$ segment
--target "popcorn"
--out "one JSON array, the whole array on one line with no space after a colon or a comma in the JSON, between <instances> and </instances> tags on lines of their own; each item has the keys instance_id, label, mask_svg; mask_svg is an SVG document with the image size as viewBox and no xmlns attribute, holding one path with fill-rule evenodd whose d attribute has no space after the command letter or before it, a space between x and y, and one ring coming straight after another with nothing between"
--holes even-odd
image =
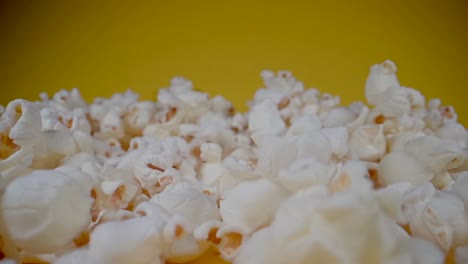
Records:
<instances>
[{"instance_id":1,"label":"popcorn","mask_svg":"<svg viewBox=\"0 0 468 264\"><path fill-rule=\"evenodd\" d=\"M176 223L171 221L155 217L143 216L144 217L135 218L123 221L117 221L107 222L97 226L91 236L89 248L89 256L92 262L105 264L109 263L152 263L161 257L163 249L168 247L173 240L178 236L180 226Z\"/></svg>"},{"instance_id":2,"label":"popcorn","mask_svg":"<svg viewBox=\"0 0 468 264\"><path fill-rule=\"evenodd\" d=\"M354 120L356 118L356 114L349 109L344 107L337 107L339 108L334 108L329 111L323 121L323 127L327 128L328 127L336 127L343 126Z\"/></svg>"},{"instance_id":3,"label":"popcorn","mask_svg":"<svg viewBox=\"0 0 468 264\"><path fill-rule=\"evenodd\" d=\"M257 145L261 144L262 137L267 135L270 136L281 135L285 132L286 128L284 122L281 118L275 104L269 100L265 100L260 103L255 105L252 110L249 116L249 123L248 128L250 133L253 140Z\"/></svg>"},{"instance_id":4,"label":"popcorn","mask_svg":"<svg viewBox=\"0 0 468 264\"><path fill-rule=\"evenodd\" d=\"M92 200L87 189L77 181L81 177L72 177L57 171L38 170L15 180L10 184L6 188L2 202L2 214L9 234L17 247L33 252L40 253L54 252L64 247L80 232L85 228L90 219L89 212Z\"/></svg>"},{"instance_id":5,"label":"popcorn","mask_svg":"<svg viewBox=\"0 0 468 264\"><path fill-rule=\"evenodd\" d=\"M379 160L385 155L386 149L386 140L384 134L383 125L368 125L366 126L362 126L358 129L352 133L351 138L349 144L351 154L354 158L362 160L371 161L375 162Z\"/></svg>"},{"instance_id":6,"label":"popcorn","mask_svg":"<svg viewBox=\"0 0 468 264\"><path fill-rule=\"evenodd\" d=\"M361 101L342 107L339 97L307 88L288 71L263 71L264 88L259 89L249 103L250 112L236 113L231 102L220 96L211 97L194 89L190 81L180 77L172 79L169 87L159 90L157 100L138 101L138 95L129 90L106 98L97 98L90 104L85 102L77 89L59 91L50 97L44 92L36 103L17 98L0 111L0 249L4 257L0 262L25 263L86 263L91 264L138 263L145 264L194 262L211 247L223 259L236 264L263 263L422 263L466 263L468 254L468 134L464 126L458 123L455 109L436 98L427 101L419 91L400 85L396 75L396 65L389 60L371 67L365 86L366 105Z\"/></svg>"},{"instance_id":7,"label":"popcorn","mask_svg":"<svg viewBox=\"0 0 468 264\"><path fill-rule=\"evenodd\" d=\"M394 87L400 87L399 82L396 76L397 67L392 61L386 60L384 63L371 66L370 73L366 81L365 90L365 94L367 101L371 104L376 105L380 99L383 93L388 89Z\"/></svg>"},{"instance_id":8,"label":"popcorn","mask_svg":"<svg viewBox=\"0 0 468 264\"><path fill-rule=\"evenodd\" d=\"M197 190L187 182L184 182L171 185L160 194L154 196L151 201L172 213L183 217L189 223L188 228L192 230L206 222L220 220L220 214L216 202L206 195ZM168 261L179 263L183 263L194 259L202 254L209 248L209 243L199 242L190 234L186 234L173 244L164 253Z\"/></svg>"},{"instance_id":9,"label":"popcorn","mask_svg":"<svg viewBox=\"0 0 468 264\"><path fill-rule=\"evenodd\" d=\"M335 164L327 164L313 157L309 157L311 158L298 159L285 169L281 170L279 174L279 180L282 185L290 192L295 192L313 186L313 185L326 184L330 181L331 177L334 175L336 168Z\"/></svg>"},{"instance_id":10,"label":"popcorn","mask_svg":"<svg viewBox=\"0 0 468 264\"><path fill-rule=\"evenodd\" d=\"M279 186L266 179L261 179L254 181L249 181L241 183L227 193L220 202L220 212L224 224L232 227L236 227L243 234L249 234L259 228L269 223L279 205L289 194Z\"/></svg>"}]
</instances>

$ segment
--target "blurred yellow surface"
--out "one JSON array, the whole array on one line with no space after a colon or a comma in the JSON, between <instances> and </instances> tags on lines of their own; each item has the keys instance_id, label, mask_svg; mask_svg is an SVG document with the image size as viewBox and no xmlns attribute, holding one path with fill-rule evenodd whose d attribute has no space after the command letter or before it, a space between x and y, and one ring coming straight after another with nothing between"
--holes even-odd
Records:
<instances>
[{"instance_id":1,"label":"blurred yellow surface","mask_svg":"<svg viewBox=\"0 0 468 264\"><path fill-rule=\"evenodd\" d=\"M192 80L196 88L214 94L221 94L233 101L239 110L247 110L245 103L262 84L259 73L262 69L289 69L308 86L342 96L344 103L363 99L363 86L370 66L388 58L394 60L399 67L399 77L402 84L419 89L429 98L440 97L444 103L454 105L465 123L468 119L468 107L464 102L467 94L468 58L468 2L461 0L433 1L429 0L411 0L378 1L374 0L346 1L317 0L313 1L73 1L21 1L0 1L0 103L5 104L15 98L36 99L41 91L54 92L62 88L79 87L87 100L131 88L140 93L144 99L154 99L158 88L166 87L173 76L180 75Z\"/></svg>"},{"instance_id":2,"label":"blurred yellow surface","mask_svg":"<svg viewBox=\"0 0 468 264\"><path fill-rule=\"evenodd\" d=\"M388 58L394 60L399 67L398 75L402 84L421 90L427 98L440 97L444 104L454 105L462 122L468 124L467 84L468 68L468 2L463 0L433 1L429 0L357 1L335 1L325 0L303 1L56 1L0 1L0 104L5 104L16 98L36 99L41 91L52 93L64 88L78 87L88 101L97 96L106 96L131 88L145 99L156 99L157 88L166 87L173 76L183 76L193 81L196 88L214 95L221 94L233 102L238 109L243 111L247 109L245 103L262 84L259 73L263 69L289 69L308 86L341 96L344 103L364 99L363 87L370 66Z\"/></svg>"}]
</instances>

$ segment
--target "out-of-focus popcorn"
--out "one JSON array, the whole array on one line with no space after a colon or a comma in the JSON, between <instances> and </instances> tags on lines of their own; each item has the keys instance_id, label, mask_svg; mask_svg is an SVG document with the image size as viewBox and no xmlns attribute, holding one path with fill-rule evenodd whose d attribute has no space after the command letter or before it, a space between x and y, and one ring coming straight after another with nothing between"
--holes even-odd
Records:
<instances>
[{"instance_id":1,"label":"out-of-focus popcorn","mask_svg":"<svg viewBox=\"0 0 468 264\"><path fill-rule=\"evenodd\" d=\"M452 106L444 105L438 97L427 101L418 90L400 85L396 75L397 67L391 60L371 67L365 86L366 106L362 101L340 106L340 97L311 88L307 88L288 71L263 71L264 88L259 89L249 103L250 111L237 114L231 102L220 96L212 97L194 89L190 81L180 77L173 78L168 88L158 90L157 100L139 101L139 96L130 90L104 98L97 98L90 104L84 101L78 89L62 90L51 96L43 92L37 102L16 99L0 109L0 263L114 264L119 263L139 263L144 264L185 263L196 259L210 248L218 251L220 257L235 264L280 263L417 264L468 263L468 134Z\"/></svg>"},{"instance_id":2,"label":"out-of-focus popcorn","mask_svg":"<svg viewBox=\"0 0 468 264\"><path fill-rule=\"evenodd\" d=\"M74 237L86 227L90 218L90 213L92 199L89 195L90 190L80 183L87 175L83 174L72 176L57 171L39 170L28 175L20 177L7 186L2 201L3 217L9 234L17 247L36 253L51 253L59 250L71 242Z\"/></svg>"}]
</instances>

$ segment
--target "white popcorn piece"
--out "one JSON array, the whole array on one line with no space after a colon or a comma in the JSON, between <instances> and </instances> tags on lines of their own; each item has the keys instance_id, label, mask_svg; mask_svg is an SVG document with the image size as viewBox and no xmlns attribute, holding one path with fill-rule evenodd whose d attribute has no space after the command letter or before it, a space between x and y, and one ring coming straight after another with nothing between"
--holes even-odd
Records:
<instances>
[{"instance_id":1,"label":"white popcorn piece","mask_svg":"<svg viewBox=\"0 0 468 264\"><path fill-rule=\"evenodd\" d=\"M210 99L211 107L211 111L216 112L218 112L228 116L233 114L234 109L232 103L223 97L218 95Z\"/></svg>"},{"instance_id":2,"label":"white popcorn piece","mask_svg":"<svg viewBox=\"0 0 468 264\"><path fill-rule=\"evenodd\" d=\"M261 143L262 139L265 135L281 135L285 132L286 128L284 121L280 117L278 110L276 106L271 100L265 100L260 103L254 106L249 116L249 121L248 128L252 135L251 135L254 142L258 145Z\"/></svg>"},{"instance_id":3,"label":"white popcorn piece","mask_svg":"<svg viewBox=\"0 0 468 264\"><path fill-rule=\"evenodd\" d=\"M180 215L190 220L193 226L193 228L207 221L216 220L220 219L219 211L215 201L195 188L190 182L183 182L171 185L161 193L151 198L151 202L157 204L172 213Z\"/></svg>"},{"instance_id":4,"label":"white popcorn piece","mask_svg":"<svg viewBox=\"0 0 468 264\"><path fill-rule=\"evenodd\" d=\"M463 200L466 206L467 204L468 206L468 192L466 191L468 187L468 172L465 172L457 177L454 184L453 185L453 192L457 193Z\"/></svg>"},{"instance_id":5,"label":"white popcorn piece","mask_svg":"<svg viewBox=\"0 0 468 264\"><path fill-rule=\"evenodd\" d=\"M56 261L53 262L53 264L84 264L82 263L90 264L94 264L90 258L89 253L89 249L87 248L80 248L64 255L59 257Z\"/></svg>"},{"instance_id":6,"label":"white popcorn piece","mask_svg":"<svg viewBox=\"0 0 468 264\"><path fill-rule=\"evenodd\" d=\"M390 264L404 263L407 264L439 264L444 263L445 256L443 252L433 244L425 240L413 238L409 239L403 240L399 243L398 250L398 255L392 258L387 262L383 263Z\"/></svg>"},{"instance_id":7,"label":"white popcorn piece","mask_svg":"<svg viewBox=\"0 0 468 264\"><path fill-rule=\"evenodd\" d=\"M217 144L213 143L205 143L200 146L200 150L201 152L200 157L203 161L208 162L220 162L222 158L222 151L221 147Z\"/></svg>"},{"instance_id":8,"label":"white popcorn piece","mask_svg":"<svg viewBox=\"0 0 468 264\"><path fill-rule=\"evenodd\" d=\"M299 92L303 90L303 84L295 79L291 72L283 70L279 71L278 72L276 77L273 72L267 70L261 71L261 75L267 88L273 90L278 90L290 92Z\"/></svg>"},{"instance_id":9,"label":"white popcorn piece","mask_svg":"<svg viewBox=\"0 0 468 264\"><path fill-rule=\"evenodd\" d=\"M118 113L114 111L109 111L103 118L101 122L100 129L100 133L103 138L114 138L119 139L123 138L125 134L123 121L121 117Z\"/></svg>"},{"instance_id":10,"label":"white popcorn piece","mask_svg":"<svg viewBox=\"0 0 468 264\"><path fill-rule=\"evenodd\" d=\"M444 251L448 251L455 241L455 234L461 239L468 237L468 229L465 227L467 224L466 214L463 202L453 195L447 192L437 191L433 197L428 202L422 211L410 223L411 232L416 236L432 241L438 244ZM457 228L461 224L463 229ZM457 233L461 231L465 231L461 234Z\"/></svg>"},{"instance_id":11,"label":"white popcorn piece","mask_svg":"<svg viewBox=\"0 0 468 264\"><path fill-rule=\"evenodd\" d=\"M424 136L427 135L423 132L419 131L403 131L398 133L390 135L387 139L389 146L388 145L389 152L393 152L404 151L405 147L406 144L410 141L418 137Z\"/></svg>"},{"instance_id":12,"label":"white popcorn piece","mask_svg":"<svg viewBox=\"0 0 468 264\"><path fill-rule=\"evenodd\" d=\"M247 179L252 179L252 170L249 170L248 164L238 163L234 162L242 162L231 157L229 157L224 160L224 164L222 163L206 163L202 164L198 172L199 173L198 178L200 182L204 185L206 190L214 196L217 200L220 199L220 195L226 191L231 189L241 182ZM231 160L234 163L230 163Z\"/></svg>"},{"instance_id":13,"label":"white popcorn piece","mask_svg":"<svg viewBox=\"0 0 468 264\"><path fill-rule=\"evenodd\" d=\"M42 126L40 119L40 115L37 108L31 103L23 100L18 100L15 105L15 111L19 116L19 118L13 127L12 126L9 133L9 137L13 140L15 144L20 146L29 145L36 141L40 130Z\"/></svg>"},{"instance_id":14,"label":"white popcorn piece","mask_svg":"<svg viewBox=\"0 0 468 264\"><path fill-rule=\"evenodd\" d=\"M57 171L35 171L30 174L17 179L7 186L3 199L2 208L4 218L8 232L15 244L19 247L35 253L44 253L53 252L67 245L80 232L86 227L90 219L89 213L91 208L92 199L89 194L90 190L86 190L83 185L78 182L76 177L72 177Z\"/></svg>"},{"instance_id":15,"label":"white popcorn piece","mask_svg":"<svg viewBox=\"0 0 468 264\"><path fill-rule=\"evenodd\" d=\"M406 152L393 152L385 156L380 163L378 169L379 179L386 185L399 182L409 182L415 185L421 184L425 182L431 181L436 175L434 171L432 171L430 167L423 163L412 155Z\"/></svg>"},{"instance_id":16,"label":"white popcorn piece","mask_svg":"<svg viewBox=\"0 0 468 264\"><path fill-rule=\"evenodd\" d=\"M357 116L355 113L348 108L344 107L336 107L338 108L331 109L327 114L324 120L323 121L323 127L327 128L332 127L339 127L344 126L354 120Z\"/></svg>"},{"instance_id":17,"label":"white popcorn piece","mask_svg":"<svg viewBox=\"0 0 468 264\"><path fill-rule=\"evenodd\" d=\"M266 179L259 179L261 180L242 182L226 194L221 201L220 206L220 212L224 224L234 227L239 228L242 234L249 234L262 226L267 225L272 218L277 208L281 202L287 198L288 193L276 184Z\"/></svg>"},{"instance_id":18,"label":"white popcorn piece","mask_svg":"<svg viewBox=\"0 0 468 264\"><path fill-rule=\"evenodd\" d=\"M349 143L350 151L351 156L357 159L375 162L381 159L384 155L386 151L386 140L384 134L383 125L368 125L366 126L362 126L353 132L350 139Z\"/></svg>"},{"instance_id":19,"label":"white popcorn piece","mask_svg":"<svg viewBox=\"0 0 468 264\"><path fill-rule=\"evenodd\" d=\"M109 203L119 208L123 209L128 207L133 199L138 195L140 191L140 187L136 181L130 180L107 180L102 182L100 186L103 193L109 197Z\"/></svg>"},{"instance_id":20,"label":"white popcorn piece","mask_svg":"<svg viewBox=\"0 0 468 264\"><path fill-rule=\"evenodd\" d=\"M392 61L387 60L381 64L373 65L370 69L370 73L366 81L365 89L365 93L367 100L370 104L376 105L379 100L384 92L388 89L392 87L399 87L400 85L396 76L397 67Z\"/></svg>"},{"instance_id":21,"label":"white popcorn piece","mask_svg":"<svg viewBox=\"0 0 468 264\"><path fill-rule=\"evenodd\" d=\"M295 160L290 166L285 169L281 170L279 174L279 181L288 191L292 192L296 192L302 189L305 189L311 186L321 184L327 184L331 178L334 174L336 169L334 164L327 164L313 157Z\"/></svg>"},{"instance_id":22,"label":"white popcorn piece","mask_svg":"<svg viewBox=\"0 0 468 264\"><path fill-rule=\"evenodd\" d=\"M446 170L455 168L459 166L463 163L463 158L461 153L462 149L459 145L453 142L445 140L442 140L434 136L425 136L416 138L408 142L405 146L405 151L413 155L437 174L445 172Z\"/></svg>"},{"instance_id":23,"label":"white popcorn piece","mask_svg":"<svg viewBox=\"0 0 468 264\"><path fill-rule=\"evenodd\" d=\"M182 227L174 222L156 217L145 216L122 221L116 221L108 222L98 225L91 235L89 247L89 256L92 262L106 264L131 263L152 264L156 259L160 258L163 251L166 248L174 241L181 231L179 231Z\"/></svg>"},{"instance_id":24,"label":"white popcorn piece","mask_svg":"<svg viewBox=\"0 0 468 264\"><path fill-rule=\"evenodd\" d=\"M318 131L322 127L322 123L318 117L314 114L307 114L303 115L298 118L294 119L291 125L288 129L286 133L287 136L296 136L306 134L306 133Z\"/></svg>"},{"instance_id":25,"label":"white popcorn piece","mask_svg":"<svg viewBox=\"0 0 468 264\"><path fill-rule=\"evenodd\" d=\"M253 248L269 248L260 252L273 252L273 257L269 263L284 263L288 261L295 263L308 263L317 260L327 263L344 263L348 260L353 263L377 263L391 255L398 241L394 236L394 232L387 228L388 220L375 212L379 210L372 202L372 198L360 199L354 198L349 193L329 197L325 188L315 188L304 192L300 192L290 198L279 208L274 221L270 227L256 233L237 256L248 263L257 263L248 261L248 256L255 260L265 259L264 255L253 252ZM256 234L262 234L263 240L259 241L254 241ZM354 239L363 236L373 237L375 239ZM381 248L378 254L372 248ZM377 254L367 254L373 251ZM346 215L353 215L352 219ZM381 234L376 237L372 234ZM245 255L250 251L251 255Z\"/></svg>"},{"instance_id":26,"label":"white popcorn piece","mask_svg":"<svg viewBox=\"0 0 468 264\"><path fill-rule=\"evenodd\" d=\"M384 116L391 117L400 117L410 113L411 111L411 106L409 98L407 92L404 88L400 87L391 87L383 92L383 93L377 102L376 106L376 110L380 111Z\"/></svg>"},{"instance_id":27,"label":"white popcorn piece","mask_svg":"<svg viewBox=\"0 0 468 264\"><path fill-rule=\"evenodd\" d=\"M442 139L453 141L459 144L461 147L466 148L468 145L468 134L466 130L461 124L457 123L449 123L439 128L435 133L436 136Z\"/></svg>"},{"instance_id":28,"label":"white popcorn piece","mask_svg":"<svg viewBox=\"0 0 468 264\"><path fill-rule=\"evenodd\" d=\"M208 221L220 220L220 215L216 201L199 191L195 189L187 182L186 182L171 185L161 193L153 197L151 201L172 213L183 217L186 221L190 223L188 228L193 229ZM183 236L167 249L164 254L169 261L177 263L183 263L196 258L205 252L209 248L210 244L204 241L197 241L190 233Z\"/></svg>"},{"instance_id":29,"label":"white popcorn piece","mask_svg":"<svg viewBox=\"0 0 468 264\"><path fill-rule=\"evenodd\" d=\"M153 102L149 101L145 101L141 102L137 102L130 106L129 110L124 115L123 119L125 127L126 132L136 136L142 134L144 129L147 125L153 121L154 116L156 112L156 106Z\"/></svg>"},{"instance_id":30,"label":"white popcorn piece","mask_svg":"<svg viewBox=\"0 0 468 264\"><path fill-rule=\"evenodd\" d=\"M455 250L455 263L468 263L468 246L465 246L461 247L457 247Z\"/></svg>"},{"instance_id":31,"label":"white popcorn piece","mask_svg":"<svg viewBox=\"0 0 468 264\"><path fill-rule=\"evenodd\" d=\"M321 129L321 133L326 137L329 143L330 147L331 154L338 159L342 159L348 152L348 135L349 137L348 131L346 127L334 127L332 128L325 128Z\"/></svg>"}]
</instances>

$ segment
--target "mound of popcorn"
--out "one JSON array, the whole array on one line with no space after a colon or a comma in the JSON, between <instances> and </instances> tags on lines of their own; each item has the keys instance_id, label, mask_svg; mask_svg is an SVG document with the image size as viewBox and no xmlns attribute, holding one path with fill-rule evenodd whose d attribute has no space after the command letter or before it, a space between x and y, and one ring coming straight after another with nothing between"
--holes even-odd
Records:
<instances>
[{"instance_id":1,"label":"mound of popcorn","mask_svg":"<svg viewBox=\"0 0 468 264\"><path fill-rule=\"evenodd\" d=\"M97 98L90 104L84 101L77 89L60 91L51 97L44 93L34 102L18 99L0 108L0 183L1 197L0 224L2 263L111 264L130 264L186 263L196 259L209 250L216 250L223 260L236 264L283 263L411 264L468 263L468 132L457 120L457 115L452 106L443 106L438 98L427 101L419 91L400 85L395 64L389 60L371 67L365 86L367 105L358 101L348 106L340 105L340 98L314 89L307 89L287 71L260 73L266 86L257 91L246 113L236 112L230 102L220 96L213 97L193 89L191 81L178 77L172 80L169 88L159 90L157 101L139 101L139 96L131 91L115 94L110 98Z\"/></svg>"}]
</instances>

